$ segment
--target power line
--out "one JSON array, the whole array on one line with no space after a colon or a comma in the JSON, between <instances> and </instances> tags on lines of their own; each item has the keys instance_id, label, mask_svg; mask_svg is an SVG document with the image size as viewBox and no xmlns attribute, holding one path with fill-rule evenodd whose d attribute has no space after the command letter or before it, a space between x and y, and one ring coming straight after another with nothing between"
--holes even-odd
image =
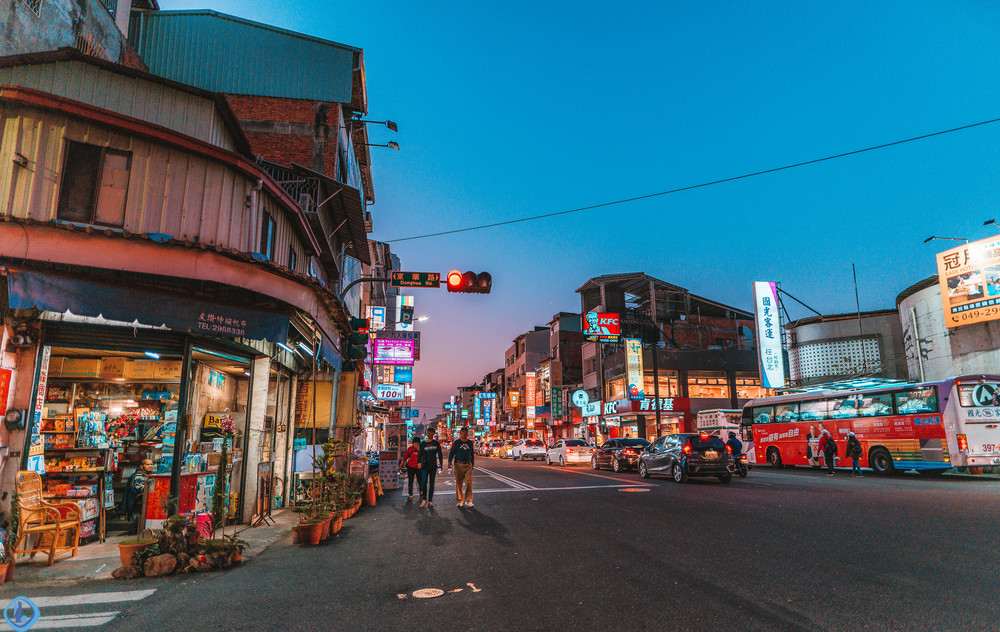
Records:
<instances>
[{"instance_id":1,"label":"power line","mask_svg":"<svg viewBox=\"0 0 1000 632\"><path fill-rule=\"evenodd\" d=\"M448 235L497 227L575 213L634 202L671 194L693 190L796 168L873 151L886 148L1000 122L1000 117L989 120L868 147L800 162L682 187L669 190L571 209L509 220L407 237L385 240L387 244Z\"/></svg>"}]
</instances>

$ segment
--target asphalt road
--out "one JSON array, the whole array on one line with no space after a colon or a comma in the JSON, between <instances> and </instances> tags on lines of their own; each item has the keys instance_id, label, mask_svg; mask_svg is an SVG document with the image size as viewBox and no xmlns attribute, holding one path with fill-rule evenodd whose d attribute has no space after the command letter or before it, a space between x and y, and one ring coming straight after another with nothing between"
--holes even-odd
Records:
<instances>
[{"instance_id":1,"label":"asphalt road","mask_svg":"<svg viewBox=\"0 0 1000 632\"><path fill-rule=\"evenodd\" d=\"M753 469L749 477L724 486L714 479L693 479L684 486L659 478L645 481L633 473L594 472L587 466L566 467L479 458L474 509L457 509L448 475L440 476L435 509L422 509L394 491L347 522L338 538L314 549L279 543L240 568L226 573L33 589L26 596L43 601L43 621L102 629L144 632L151 630L389 630L413 632L467 630L925 630L1000 630L996 612L998 480L851 477L843 471L833 478L808 470ZM446 591L435 599L416 599L411 593L427 587ZM16 595L6 584L0 588L5 599Z\"/></svg>"}]
</instances>

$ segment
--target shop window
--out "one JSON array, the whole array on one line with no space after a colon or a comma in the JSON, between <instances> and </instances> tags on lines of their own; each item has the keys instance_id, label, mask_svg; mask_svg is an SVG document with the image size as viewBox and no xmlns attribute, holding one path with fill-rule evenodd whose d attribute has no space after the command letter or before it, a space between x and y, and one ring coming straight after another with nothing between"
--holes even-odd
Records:
<instances>
[{"instance_id":1,"label":"shop window","mask_svg":"<svg viewBox=\"0 0 1000 632\"><path fill-rule=\"evenodd\" d=\"M676 397L680 395L678 380L678 371L660 371L659 378L659 397ZM655 392L653 375L651 373L644 376L644 392L648 397L652 397Z\"/></svg>"},{"instance_id":2,"label":"shop window","mask_svg":"<svg viewBox=\"0 0 1000 632\"><path fill-rule=\"evenodd\" d=\"M625 398L625 389L624 378L619 378L608 382L606 386L607 390L607 395L606 400L611 401Z\"/></svg>"},{"instance_id":3,"label":"shop window","mask_svg":"<svg viewBox=\"0 0 1000 632\"><path fill-rule=\"evenodd\" d=\"M264 212L262 221L259 251L262 254L270 261L274 260L276 224L270 213Z\"/></svg>"},{"instance_id":4,"label":"shop window","mask_svg":"<svg viewBox=\"0 0 1000 632\"><path fill-rule=\"evenodd\" d=\"M688 389L689 397L694 398L730 398L730 391L728 381L725 372L703 371L690 371L688 378Z\"/></svg>"},{"instance_id":5,"label":"shop window","mask_svg":"<svg viewBox=\"0 0 1000 632\"><path fill-rule=\"evenodd\" d=\"M743 372L737 371L735 375L737 399L755 399L773 396L773 390L762 387L759 376L756 372Z\"/></svg>"},{"instance_id":6,"label":"shop window","mask_svg":"<svg viewBox=\"0 0 1000 632\"><path fill-rule=\"evenodd\" d=\"M74 141L67 141L57 217L63 221L118 227L123 226L131 162L131 152L125 152Z\"/></svg>"}]
</instances>

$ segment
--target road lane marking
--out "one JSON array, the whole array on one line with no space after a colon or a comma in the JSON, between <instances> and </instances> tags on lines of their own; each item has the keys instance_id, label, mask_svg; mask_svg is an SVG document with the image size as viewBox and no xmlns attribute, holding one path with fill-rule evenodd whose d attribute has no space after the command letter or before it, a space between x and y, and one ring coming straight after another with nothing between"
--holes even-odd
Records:
<instances>
[{"instance_id":1,"label":"road lane marking","mask_svg":"<svg viewBox=\"0 0 1000 632\"><path fill-rule=\"evenodd\" d=\"M639 481L635 481L631 479L627 479L585 471L576 471L565 468L561 468L556 471L600 478L605 480L609 480L629 483L633 485L644 485L651 486L655 484Z\"/></svg>"},{"instance_id":2,"label":"road lane marking","mask_svg":"<svg viewBox=\"0 0 1000 632\"><path fill-rule=\"evenodd\" d=\"M39 618L32 628L39 629L47 629L68 628L101 626L110 623L116 616L119 612L103 612L99 613L85 613L69 615L59 615L43 616ZM5 631L9 630L13 632L15 629L5 622L0 623L0 630Z\"/></svg>"},{"instance_id":3,"label":"road lane marking","mask_svg":"<svg viewBox=\"0 0 1000 632\"><path fill-rule=\"evenodd\" d=\"M476 490L475 494L486 493L502 493L532 491L564 491L590 489L615 489L627 487L633 487L637 484L632 483L630 484L608 485L574 486L566 487L557 487L539 488L535 487L528 489L515 488L507 489L494 489Z\"/></svg>"},{"instance_id":4,"label":"road lane marking","mask_svg":"<svg viewBox=\"0 0 1000 632\"><path fill-rule=\"evenodd\" d=\"M114 603L140 600L150 596L155 593L156 589L130 591L98 593L91 593L58 597L45 597L31 598L38 608L106 603Z\"/></svg>"},{"instance_id":5,"label":"road lane marking","mask_svg":"<svg viewBox=\"0 0 1000 632\"><path fill-rule=\"evenodd\" d=\"M484 472L499 481L519 490L527 490L536 489L532 486L527 484L484 468L478 468L478 470Z\"/></svg>"}]
</instances>

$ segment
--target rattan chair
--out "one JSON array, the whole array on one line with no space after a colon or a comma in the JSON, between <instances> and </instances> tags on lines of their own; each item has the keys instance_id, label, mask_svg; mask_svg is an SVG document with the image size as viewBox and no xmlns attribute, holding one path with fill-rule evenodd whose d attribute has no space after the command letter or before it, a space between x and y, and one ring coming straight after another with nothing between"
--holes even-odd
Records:
<instances>
[{"instance_id":1,"label":"rattan chair","mask_svg":"<svg viewBox=\"0 0 1000 632\"><path fill-rule=\"evenodd\" d=\"M72 557L76 556L79 545L82 512L77 504L71 502L57 503L46 502L42 497L42 482L39 474L32 471L19 471L17 475L17 485L19 500L18 536L14 546L14 556L29 554L33 557L38 552L47 553L50 567L54 562L56 556L71 551ZM34 542L30 543L33 535Z\"/></svg>"}]
</instances>

